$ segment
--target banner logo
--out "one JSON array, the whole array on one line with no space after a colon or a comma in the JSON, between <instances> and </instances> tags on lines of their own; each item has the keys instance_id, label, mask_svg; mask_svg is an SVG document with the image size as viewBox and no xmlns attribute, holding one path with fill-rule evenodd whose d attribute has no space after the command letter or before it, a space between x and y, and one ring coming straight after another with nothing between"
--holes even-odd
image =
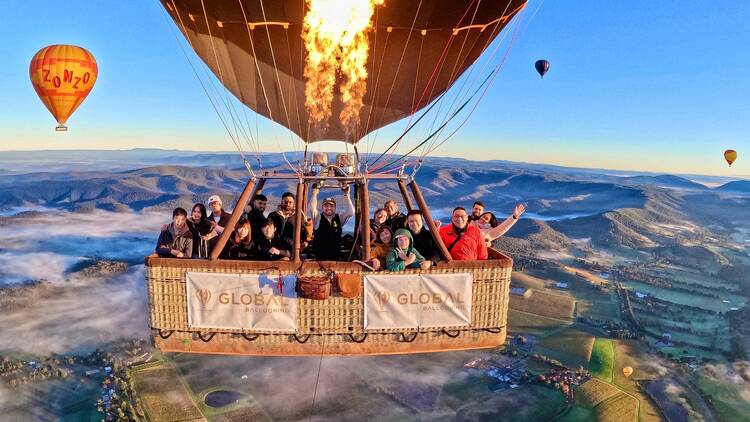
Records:
<instances>
[{"instance_id":1,"label":"banner logo","mask_svg":"<svg viewBox=\"0 0 750 422\"><path fill-rule=\"evenodd\" d=\"M197 289L195 293L195 295L202 310L206 310L209 302L212 296L211 290L207 289Z\"/></svg>"},{"instance_id":2,"label":"banner logo","mask_svg":"<svg viewBox=\"0 0 750 422\"><path fill-rule=\"evenodd\" d=\"M381 291L375 293L375 299L381 312L383 312L390 299L390 293L387 291Z\"/></svg>"}]
</instances>

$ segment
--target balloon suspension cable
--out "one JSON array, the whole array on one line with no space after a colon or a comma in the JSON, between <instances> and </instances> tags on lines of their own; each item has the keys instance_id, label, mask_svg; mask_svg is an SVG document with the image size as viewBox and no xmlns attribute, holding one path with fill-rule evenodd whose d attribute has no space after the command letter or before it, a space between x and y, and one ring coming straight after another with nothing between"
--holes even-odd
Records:
<instances>
[{"instance_id":1,"label":"balloon suspension cable","mask_svg":"<svg viewBox=\"0 0 750 422\"><path fill-rule=\"evenodd\" d=\"M423 159L419 159L414 167L413 167L411 175L409 175L409 182L414 181L417 173L421 168L423 164Z\"/></svg>"},{"instance_id":2,"label":"balloon suspension cable","mask_svg":"<svg viewBox=\"0 0 750 422\"><path fill-rule=\"evenodd\" d=\"M243 158L243 163L245 167L249 172L251 174L252 178L256 178L256 174L252 167L250 163L247 159Z\"/></svg>"}]
</instances>

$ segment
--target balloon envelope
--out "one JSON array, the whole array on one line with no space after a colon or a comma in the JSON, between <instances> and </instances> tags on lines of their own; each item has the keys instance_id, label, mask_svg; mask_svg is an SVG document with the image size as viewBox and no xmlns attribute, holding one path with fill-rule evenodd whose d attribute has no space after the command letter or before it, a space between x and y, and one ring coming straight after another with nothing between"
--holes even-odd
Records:
<instances>
[{"instance_id":1,"label":"balloon envelope","mask_svg":"<svg viewBox=\"0 0 750 422\"><path fill-rule=\"evenodd\" d=\"M625 366L622 371L624 376L626 377L630 377L634 371L632 367L628 366Z\"/></svg>"},{"instance_id":2,"label":"balloon envelope","mask_svg":"<svg viewBox=\"0 0 750 422\"><path fill-rule=\"evenodd\" d=\"M542 59L535 62L535 69L543 79L544 75L549 71L550 65L549 61L545 60Z\"/></svg>"},{"instance_id":3,"label":"balloon envelope","mask_svg":"<svg viewBox=\"0 0 750 422\"><path fill-rule=\"evenodd\" d=\"M43 48L35 54L31 61L29 71L32 84L40 99L58 122L57 130L67 130L64 124L85 99L93 87L98 75L98 66L92 54L84 48L71 45L52 45Z\"/></svg>"},{"instance_id":4,"label":"balloon envelope","mask_svg":"<svg viewBox=\"0 0 750 422\"><path fill-rule=\"evenodd\" d=\"M726 150L724 153L724 157L728 164L729 164L730 167L736 159L738 155L736 151L729 149L731 150Z\"/></svg>"},{"instance_id":5,"label":"balloon envelope","mask_svg":"<svg viewBox=\"0 0 750 422\"><path fill-rule=\"evenodd\" d=\"M383 6L376 7L372 19L373 27L368 34L367 87L359 117L360 126L353 135L348 134L338 118L343 106L342 96L337 89L332 106L332 116L323 127L311 124L305 104L305 70L306 56L302 32L307 3L302 0L161 0L164 7L191 46L227 89L248 107L295 132L306 142L325 140L339 140L355 143L368 133L406 116L428 104L446 90L480 55L490 43L525 5L527 0L486 0L479 2L433 0L412 1L386 0Z\"/></svg>"}]
</instances>

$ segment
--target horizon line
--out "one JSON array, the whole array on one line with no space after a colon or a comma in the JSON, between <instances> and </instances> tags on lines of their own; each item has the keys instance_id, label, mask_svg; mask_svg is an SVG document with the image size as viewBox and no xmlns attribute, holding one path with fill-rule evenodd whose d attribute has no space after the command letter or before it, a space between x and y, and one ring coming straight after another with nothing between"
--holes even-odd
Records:
<instances>
[{"instance_id":1,"label":"horizon line","mask_svg":"<svg viewBox=\"0 0 750 422\"><path fill-rule=\"evenodd\" d=\"M746 180L750 179L750 175L725 176L694 173L679 173L661 172L645 170L630 170L596 167L568 166L560 164L541 162L515 161L510 160L496 159L479 160L461 157L433 156L425 158L460 160L471 162L499 162L537 166L549 166L575 170L616 172L661 175L686 176L714 178L726 179L737 178L741 180ZM56 152L98 152L102 151L115 152L149 151L176 152L198 154L205 154L240 155L236 150L188 150L159 148L138 147L129 149L115 148L81 149L74 148L17 150L13 149L0 149L0 156L4 153L33 153ZM261 155L301 153L305 151L292 150L291 151L275 152L260 152ZM380 155L376 153L361 153L361 156ZM338 151L324 151L327 153L342 153ZM400 155L398 154L385 154L388 155Z\"/></svg>"}]
</instances>

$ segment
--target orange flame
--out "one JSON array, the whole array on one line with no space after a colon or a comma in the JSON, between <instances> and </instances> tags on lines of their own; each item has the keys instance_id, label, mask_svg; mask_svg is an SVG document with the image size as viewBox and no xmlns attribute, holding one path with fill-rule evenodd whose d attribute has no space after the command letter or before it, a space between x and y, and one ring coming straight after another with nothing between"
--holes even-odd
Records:
<instances>
[{"instance_id":1,"label":"orange flame","mask_svg":"<svg viewBox=\"0 0 750 422\"><path fill-rule=\"evenodd\" d=\"M371 20L376 5L381 5L384 0L307 0L308 11L305 16L302 36L308 54L304 72L306 80L305 93L305 101L312 123L325 125L331 116L337 72L341 73L342 81L339 86L343 108L339 117L348 133L354 132L359 124L359 115L367 88L367 73L366 66L369 50L367 32L372 26Z\"/></svg>"}]
</instances>

